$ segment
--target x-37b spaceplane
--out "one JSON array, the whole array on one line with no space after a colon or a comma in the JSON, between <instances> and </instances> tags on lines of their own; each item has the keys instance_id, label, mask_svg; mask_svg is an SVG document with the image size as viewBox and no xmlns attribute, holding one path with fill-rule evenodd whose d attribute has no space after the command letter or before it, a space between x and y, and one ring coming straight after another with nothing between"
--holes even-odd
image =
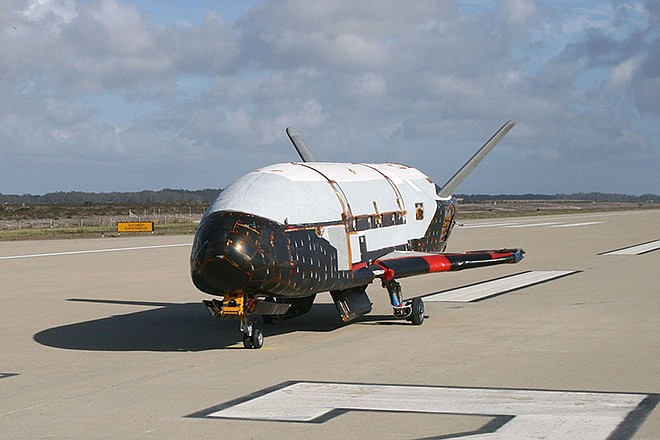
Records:
<instances>
[{"instance_id":1,"label":"x-37b spaceplane","mask_svg":"<svg viewBox=\"0 0 660 440\"><path fill-rule=\"evenodd\" d=\"M218 298L203 301L214 317L239 320L245 348L260 348L263 344L263 333L256 323L258 315L266 323L298 316L309 311L317 293L329 292L343 321L347 322L370 312L372 305L366 291L368 285L378 280L387 291L396 317L410 321L414 325L421 325L425 317L423 300L419 297L404 299L398 279L427 273L459 270L520 261L525 253L522 249L485 250L456 253L444 253L454 225L458 206L452 194L456 188L516 123L510 120L502 126L467 163L441 188L416 168L394 163L334 163L318 162L295 129L288 128L287 133L301 157L301 162L282 163L264 167L239 178L224 189L206 211L196 232L190 262L192 281L199 290Z\"/></svg>"}]
</instances>

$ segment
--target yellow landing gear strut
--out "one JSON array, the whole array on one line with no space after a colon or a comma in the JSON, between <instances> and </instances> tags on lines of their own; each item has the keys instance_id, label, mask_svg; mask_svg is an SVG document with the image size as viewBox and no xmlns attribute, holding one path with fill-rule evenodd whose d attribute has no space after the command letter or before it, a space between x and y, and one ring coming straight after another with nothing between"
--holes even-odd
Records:
<instances>
[{"instance_id":1,"label":"yellow landing gear strut","mask_svg":"<svg viewBox=\"0 0 660 440\"><path fill-rule=\"evenodd\" d=\"M263 346L264 339L262 331L256 327L256 320L253 316L253 311L258 301L252 298L245 292L239 291L225 294L222 301L215 299L202 301L214 318L218 317L225 319L240 320L240 328L243 334L243 344L245 348L253 348L258 349Z\"/></svg>"}]
</instances>

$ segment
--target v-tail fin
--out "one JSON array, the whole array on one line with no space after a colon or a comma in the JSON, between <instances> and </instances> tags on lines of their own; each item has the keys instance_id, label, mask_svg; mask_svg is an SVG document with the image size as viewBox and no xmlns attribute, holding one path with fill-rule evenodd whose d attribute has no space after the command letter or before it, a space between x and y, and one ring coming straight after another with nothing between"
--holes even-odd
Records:
<instances>
[{"instance_id":1,"label":"v-tail fin","mask_svg":"<svg viewBox=\"0 0 660 440\"><path fill-rule=\"evenodd\" d=\"M292 127L286 128L286 132L288 136L294 145L303 162L317 162L304 141L296 129Z\"/></svg>"},{"instance_id":2,"label":"v-tail fin","mask_svg":"<svg viewBox=\"0 0 660 440\"><path fill-rule=\"evenodd\" d=\"M476 167L484 158L500 141L513 127L516 123L516 121L510 120L503 125L472 157L453 177L448 180L438 193L439 197L447 197L451 196L456 188Z\"/></svg>"}]
</instances>

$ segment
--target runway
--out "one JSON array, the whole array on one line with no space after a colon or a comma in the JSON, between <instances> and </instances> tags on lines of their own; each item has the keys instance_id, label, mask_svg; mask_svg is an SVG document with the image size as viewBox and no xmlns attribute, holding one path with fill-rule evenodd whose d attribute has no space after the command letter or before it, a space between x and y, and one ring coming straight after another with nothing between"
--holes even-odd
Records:
<instances>
[{"instance_id":1,"label":"runway","mask_svg":"<svg viewBox=\"0 0 660 440\"><path fill-rule=\"evenodd\" d=\"M188 261L192 236L149 236L78 240L0 242L0 439L62 438L357 438L527 438L660 439L660 270L660 210L639 211L467 221L455 228L447 251L523 247L527 254L520 264L428 275L401 280L405 297L425 296L427 318L421 327L392 319L386 291L376 284L368 288L374 311L348 326L340 321L329 295L319 295L310 314L264 327L265 345L261 350L243 350L237 322L213 320L200 301L206 298L190 282Z\"/></svg>"}]
</instances>

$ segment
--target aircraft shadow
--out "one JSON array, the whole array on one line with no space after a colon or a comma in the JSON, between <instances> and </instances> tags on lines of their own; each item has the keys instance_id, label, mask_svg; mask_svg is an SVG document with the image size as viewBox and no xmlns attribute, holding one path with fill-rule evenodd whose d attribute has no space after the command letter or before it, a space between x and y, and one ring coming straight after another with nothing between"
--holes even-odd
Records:
<instances>
[{"instance_id":1,"label":"aircraft shadow","mask_svg":"<svg viewBox=\"0 0 660 440\"><path fill-rule=\"evenodd\" d=\"M152 303L148 302L82 299L69 299L69 301L118 304L138 306L153 306L157 308L60 326L44 330L35 334L33 338L37 343L50 347L74 350L107 351L151 351L160 352L201 351L228 348L243 341L238 321L213 319L201 303ZM269 325L259 322L259 326L262 330L265 337L301 331L306 332L331 332L346 325L340 320L333 304L315 304L307 314L285 321L279 321Z\"/></svg>"}]
</instances>

